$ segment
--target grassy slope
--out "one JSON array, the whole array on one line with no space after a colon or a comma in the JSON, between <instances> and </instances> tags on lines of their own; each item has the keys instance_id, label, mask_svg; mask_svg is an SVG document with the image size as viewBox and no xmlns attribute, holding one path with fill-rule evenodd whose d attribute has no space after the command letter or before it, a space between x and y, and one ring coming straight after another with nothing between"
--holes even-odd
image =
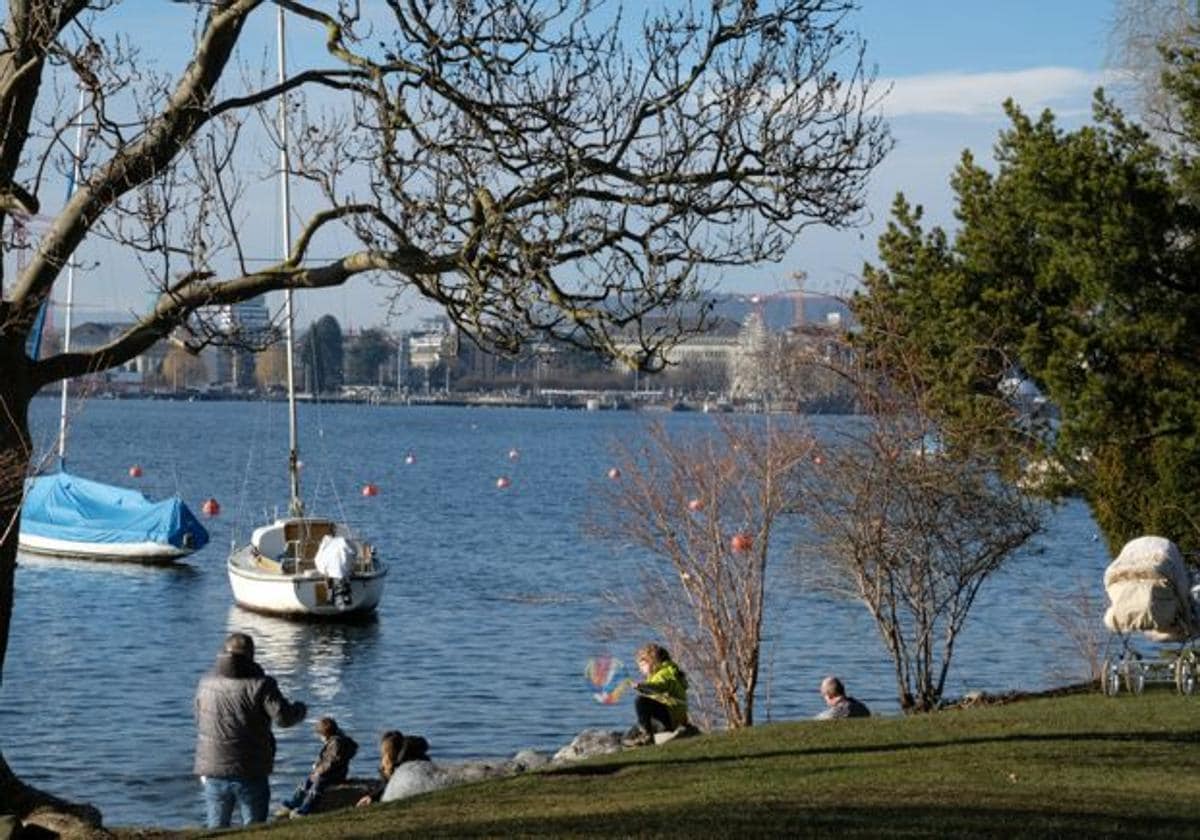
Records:
<instances>
[{"instance_id":1,"label":"grassy slope","mask_svg":"<svg viewBox=\"0 0 1200 840\"><path fill-rule=\"evenodd\" d=\"M237 836L300 838L427 836L601 835L788 835L833 832L862 836L978 834L1042 836L1056 834L1192 836L1200 831L1195 803L1200 802L1200 700L1156 691L1139 697L1078 695L910 718L779 724L637 750L547 772L459 788L405 801L288 822Z\"/></svg>"}]
</instances>

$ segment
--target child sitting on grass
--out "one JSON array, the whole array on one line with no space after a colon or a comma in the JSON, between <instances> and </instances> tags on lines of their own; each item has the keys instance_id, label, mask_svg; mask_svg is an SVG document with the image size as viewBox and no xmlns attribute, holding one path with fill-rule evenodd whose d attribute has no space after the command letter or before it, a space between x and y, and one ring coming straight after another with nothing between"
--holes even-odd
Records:
<instances>
[{"instance_id":1,"label":"child sitting on grass","mask_svg":"<svg viewBox=\"0 0 1200 840\"><path fill-rule=\"evenodd\" d=\"M358 751L356 742L340 730L336 721L330 717L323 717L314 724L314 731L323 741L322 749L310 773L289 799L283 802L287 817L309 814L323 790L346 779L350 761Z\"/></svg>"},{"instance_id":2,"label":"child sitting on grass","mask_svg":"<svg viewBox=\"0 0 1200 840\"><path fill-rule=\"evenodd\" d=\"M627 733L623 740L624 746L639 746L653 743L653 734L656 730L671 732L688 725L687 678L683 670L674 662L666 649L656 644L646 644L638 650L636 656L637 665L645 679L636 685L637 696L635 706L638 723Z\"/></svg>"}]
</instances>

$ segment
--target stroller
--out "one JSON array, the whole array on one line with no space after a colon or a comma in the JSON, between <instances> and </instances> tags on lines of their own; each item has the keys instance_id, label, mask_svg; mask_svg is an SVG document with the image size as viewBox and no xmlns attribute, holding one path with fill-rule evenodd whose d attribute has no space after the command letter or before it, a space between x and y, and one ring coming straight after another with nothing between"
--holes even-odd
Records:
<instances>
[{"instance_id":1,"label":"stroller","mask_svg":"<svg viewBox=\"0 0 1200 840\"><path fill-rule=\"evenodd\" d=\"M1101 688L1106 695L1113 696L1119 693L1122 683L1129 692L1140 695L1147 682L1173 682L1180 694L1191 695L1196 691L1200 668L1195 642L1200 633L1200 586L1191 579L1178 547L1171 541L1161 537L1145 536L1130 541L1105 571L1104 584L1111 603L1104 616L1104 623L1120 642L1120 651L1113 652L1114 639L1110 637L1101 673ZM1156 658L1145 657L1132 645L1133 634L1139 634L1158 648Z\"/></svg>"}]
</instances>

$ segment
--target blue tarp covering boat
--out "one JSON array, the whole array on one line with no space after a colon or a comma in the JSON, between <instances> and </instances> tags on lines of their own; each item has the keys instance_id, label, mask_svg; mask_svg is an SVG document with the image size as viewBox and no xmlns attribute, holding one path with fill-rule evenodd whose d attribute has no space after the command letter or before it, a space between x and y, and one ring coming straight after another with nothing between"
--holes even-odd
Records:
<instances>
[{"instance_id":1,"label":"blue tarp covering boat","mask_svg":"<svg viewBox=\"0 0 1200 840\"><path fill-rule=\"evenodd\" d=\"M65 472L29 478L22 510L20 540L22 550L69 556L120 558L148 560L179 557L203 547L209 540L208 533L183 501L177 497L155 502L136 490L117 487L75 476Z\"/></svg>"}]
</instances>

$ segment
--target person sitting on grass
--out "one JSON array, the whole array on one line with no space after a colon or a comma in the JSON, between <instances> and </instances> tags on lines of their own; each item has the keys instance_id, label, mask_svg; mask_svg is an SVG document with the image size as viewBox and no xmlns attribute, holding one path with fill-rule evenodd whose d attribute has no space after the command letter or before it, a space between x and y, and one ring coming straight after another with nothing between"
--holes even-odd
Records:
<instances>
[{"instance_id":1,"label":"person sitting on grass","mask_svg":"<svg viewBox=\"0 0 1200 840\"><path fill-rule=\"evenodd\" d=\"M285 800L283 804L288 816L298 816L310 813L322 791L346 780L350 761L357 752L357 743L341 731L336 721L330 717L323 717L314 724L314 731L323 741L322 749L310 773L289 799Z\"/></svg>"},{"instance_id":2,"label":"person sitting on grass","mask_svg":"<svg viewBox=\"0 0 1200 840\"><path fill-rule=\"evenodd\" d=\"M822 720L864 717L869 717L870 713L866 705L854 698L846 695L844 685L837 677L827 676L822 681L820 689L826 704L827 708L817 715L816 719Z\"/></svg>"},{"instance_id":3,"label":"person sitting on grass","mask_svg":"<svg viewBox=\"0 0 1200 840\"><path fill-rule=\"evenodd\" d=\"M380 741L380 755L379 774L380 780L369 793L358 800L355 806L362 807L380 801L397 767L409 761L430 761L427 740L420 736L405 735L399 731L393 730L384 733Z\"/></svg>"},{"instance_id":4,"label":"person sitting on grass","mask_svg":"<svg viewBox=\"0 0 1200 840\"><path fill-rule=\"evenodd\" d=\"M646 644L636 652L637 665L645 679L634 686L637 693L635 707L638 723L626 733L623 743L627 746L639 746L652 743L654 731L674 731L688 725L687 678L683 670L672 660L669 652L658 644Z\"/></svg>"}]
</instances>

